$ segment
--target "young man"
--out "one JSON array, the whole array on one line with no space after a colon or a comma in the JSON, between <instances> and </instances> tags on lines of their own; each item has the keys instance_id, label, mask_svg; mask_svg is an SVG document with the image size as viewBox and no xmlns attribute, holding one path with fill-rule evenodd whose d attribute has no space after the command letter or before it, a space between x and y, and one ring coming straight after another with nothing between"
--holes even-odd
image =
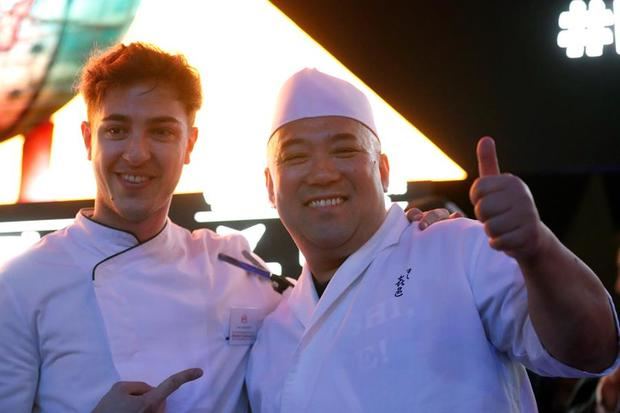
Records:
<instances>
[{"instance_id":1,"label":"young man","mask_svg":"<svg viewBox=\"0 0 620 413\"><path fill-rule=\"evenodd\" d=\"M191 233L167 219L171 198L184 164L188 163L198 132L192 124L202 101L199 74L179 55L172 55L145 44L118 45L91 59L84 67L80 87L88 108L88 121L81 124L84 142L95 172L97 190L94 209L80 210L73 225L43 238L34 248L0 269L0 412L90 412L123 412L156 411L166 403L170 412L235 412L247 410L247 397L242 387L249 348L253 340L251 332L280 299L269 283L217 259L219 252L241 259L250 246L242 236L221 237L205 229ZM429 213L421 223L429 224L448 215L440 210ZM203 374L199 382L185 384Z\"/></svg>"},{"instance_id":2,"label":"young man","mask_svg":"<svg viewBox=\"0 0 620 413\"><path fill-rule=\"evenodd\" d=\"M95 172L97 188L94 209L80 210L73 225L43 238L35 247L0 270L0 412L90 412L116 381L133 381L114 386L111 393L123 407L139 401L141 410L155 408L179 385L200 375L200 370L189 370L165 379L179 370L198 367L204 372L201 380L184 385L167 399L168 412L222 412L245 411L247 404L243 383L250 341L233 338L230 333L243 315L253 325L280 300L269 283L216 259L220 252L240 258L249 245L241 236L221 237L206 229L192 233L172 223L167 217L172 195L184 165L188 163L198 132L192 123L202 100L199 74L179 55L172 55L145 44L135 43L127 46L119 45L90 60L84 69L80 87L88 108L88 121L81 124L84 142ZM136 381L162 385L155 389Z\"/></svg>"},{"instance_id":3,"label":"young man","mask_svg":"<svg viewBox=\"0 0 620 413\"><path fill-rule=\"evenodd\" d=\"M541 374L587 376L617 364L617 326L606 291L591 270L560 243L539 218L533 200L524 182L512 175L499 173L493 139L481 138L477 151L480 175L469 192L479 222L459 218L437 224L423 233L409 223L396 205L386 213L383 195L389 179L389 163L382 150L367 98L347 82L307 68L291 77L282 88L268 148L268 167L265 173L269 195L283 222L307 261L296 287L265 320L251 354L246 380L253 412L423 411L428 412L527 412L537 410L523 364Z\"/></svg>"}]
</instances>

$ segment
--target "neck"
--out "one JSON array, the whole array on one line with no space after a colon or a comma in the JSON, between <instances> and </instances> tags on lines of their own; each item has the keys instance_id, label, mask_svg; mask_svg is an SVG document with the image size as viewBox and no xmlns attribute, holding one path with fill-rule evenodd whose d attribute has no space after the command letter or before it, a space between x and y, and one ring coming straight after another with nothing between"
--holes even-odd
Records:
<instances>
[{"instance_id":1,"label":"neck","mask_svg":"<svg viewBox=\"0 0 620 413\"><path fill-rule=\"evenodd\" d=\"M323 283L319 282L312 274L312 278L315 289L319 298L322 296L328 284L329 283Z\"/></svg>"},{"instance_id":2,"label":"neck","mask_svg":"<svg viewBox=\"0 0 620 413\"><path fill-rule=\"evenodd\" d=\"M110 227L133 234L137 238L139 242L144 242L154 237L162 230L166 223L167 214L163 213L152 214L145 219L137 220L132 220L113 214L111 215L100 209L95 205L94 211L91 219L97 222Z\"/></svg>"},{"instance_id":3,"label":"neck","mask_svg":"<svg viewBox=\"0 0 620 413\"><path fill-rule=\"evenodd\" d=\"M125 228L121 228L135 235L139 242L144 242L154 237L161 232L165 225L166 221L165 216L164 218L153 223L149 222L149 223L144 222L138 223L134 225L129 225Z\"/></svg>"},{"instance_id":4,"label":"neck","mask_svg":"<svg viewBox=\"0 0 620 413\"><path fill-rule=\"evenodd\" d=\"M331 279L340 266L346 259L348 257L332 259L329 259L319 254L319 257L306 256L304 255L307 261L308 267L314 279L321 284L327 284Z\"/></svg>"},{"instance_id":5,"label":"neck","mask_svg":"<svg viewBox=\"0 0 620 413\"><path fill-rule=\"evenodd\" d=\"M302 236L293 236L293 239L305 258L309 269L318 283L325 284L329 282L335 273L348 257L353 254L365 245L379 230L383 224L387 216L387 210L375 218L372 223L366 223L361 230L363 234L355 233L348 241L344 242L339 246L334 246L311 241Z\"/></svg>"}]
</instances>

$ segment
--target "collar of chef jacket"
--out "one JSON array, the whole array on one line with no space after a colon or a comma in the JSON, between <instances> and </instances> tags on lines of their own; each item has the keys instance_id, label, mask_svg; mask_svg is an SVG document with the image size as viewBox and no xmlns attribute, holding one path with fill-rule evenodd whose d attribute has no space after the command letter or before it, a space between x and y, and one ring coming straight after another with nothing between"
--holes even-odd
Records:
<instances>
[{"instance_id":1,"label":"collar of chef jacket","mask_svg":"<svg viewBox=\"0 0 620 413\"><path fill-rule=\"evenodd\" d=\"M298 281L289 298L289 305L296 317L304 325L306 335L320 320L341 295L345 293L360 277L371 263L379 252L397 243L404 229L409 223L403 211L398 205L394 204L387 213L383 223L377 231L363 246L350 256L344 262L334 274L320 300L314 287L310 270L305 263Z\"/></svg>"},{"instance_id":2,"label":"collar of chef jacket","mask_svg":"<svg viewBox=\"0 0 620 413\"><path fill-rule=\"evenodd\" d=\"M129 232L101 224L91 219L92 209L83 209L76 216L75 223L81 230L74 235L79 236L83 248L94 257L104 257L103 260L107 259L149 241L141 242L137 239L135 235ZM163 230L156 234L154 238L158 237ZM168 227L168 219L163 229Z\"/></svg>"}]
</instances>

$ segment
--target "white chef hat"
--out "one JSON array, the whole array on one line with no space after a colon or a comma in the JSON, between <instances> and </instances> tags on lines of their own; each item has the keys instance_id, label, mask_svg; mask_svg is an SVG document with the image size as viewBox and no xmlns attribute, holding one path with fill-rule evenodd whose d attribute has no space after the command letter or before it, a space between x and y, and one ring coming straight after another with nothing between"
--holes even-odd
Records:
<instances>
[{"instance_id":1,"label":"white chef hat","mask_svg":"<svg viewBox=\"0 0 620 413\"><path fill-rule=\"evenodd\" d=\"M338 78L328 75L313 68L306 68L292 75L283 85L278 97L271 130L270 137L282 126L291 122L301 119L326 116L340 116L350 118L360 122L367 127L378 137L377 130L375 125L371 107L367 98L362 92L348 82Z\"/></svg>"}]
</instances>

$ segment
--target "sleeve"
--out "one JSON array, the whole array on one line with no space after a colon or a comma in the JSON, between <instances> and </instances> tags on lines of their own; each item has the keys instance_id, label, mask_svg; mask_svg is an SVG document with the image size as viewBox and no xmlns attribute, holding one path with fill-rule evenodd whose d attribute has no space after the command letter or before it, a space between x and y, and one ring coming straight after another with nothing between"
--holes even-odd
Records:
<instances>
[{"instance_id":1,"label":"sleeve","mask_svg":"<svg viewBox=\"0 0 620 413\"><path fill-rule=\"evenodd\" d=\"M476 249L469 273L472 291L477 308L487 336L495 348L539 375L567 377L596 377L607 374L614 369L618 361L608 369L600 373L592 373L573 368L557 360L546 351L537 334L528 313L527 292L524 279L517 262L503 253L495 251L488 246L484 233L480 233L475 244ZM618 321L616 316L616 326L618 326Z\"/></svg>"},{"instance_id":2,"label":"sleeve","mask_svg":"<svg viewBox=\"0 0 620 413\"><path fill-rule=\"evenodd\" d=\"M31 412L33 408L38 379L39 359L35 336L22 313L18 301L5 281L0 276L0 412Z\"/></svg>"}]
</instances>

